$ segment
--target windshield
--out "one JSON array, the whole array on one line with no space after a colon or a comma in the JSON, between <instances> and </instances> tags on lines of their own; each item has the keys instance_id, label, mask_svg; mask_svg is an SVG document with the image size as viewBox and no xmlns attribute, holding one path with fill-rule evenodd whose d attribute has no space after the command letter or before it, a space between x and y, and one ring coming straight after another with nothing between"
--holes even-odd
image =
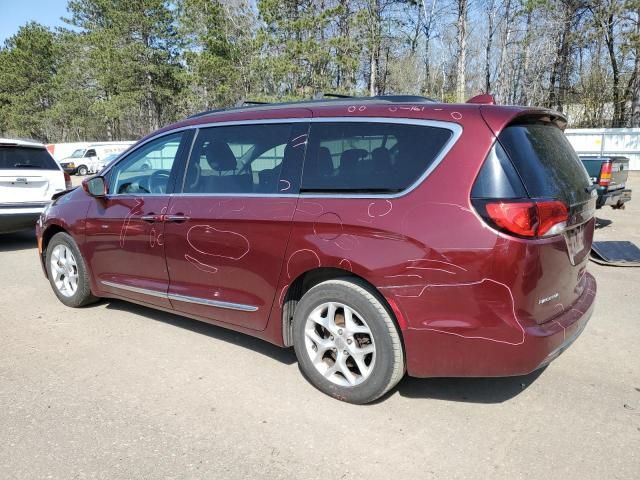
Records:
<instances>
[{"instance_id":1,"label":"windshield","mask_svg":"<svg viewBox=\"0 0 640 480\"><path fill-rule=\"evenodd\" d=\"M84 154L85 150L83 149L77 149L71 154L70 158L82 158Z\"/></svg>"}]
</instances>

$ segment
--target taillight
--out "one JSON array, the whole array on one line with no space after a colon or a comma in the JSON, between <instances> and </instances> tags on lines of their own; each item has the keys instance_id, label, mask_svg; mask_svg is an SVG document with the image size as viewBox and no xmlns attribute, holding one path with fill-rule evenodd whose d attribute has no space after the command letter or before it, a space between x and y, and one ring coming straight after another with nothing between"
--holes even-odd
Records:
<instances>
[{"instance_id":1,"label":"taillight","mask_svg":"<svg viewBox=\"0 0 640 480\"><path fill-rule=\"evenodd\" d=\"M611 181L612 173L612 163L609 161L603 163L601 167L599 181L599 185L604 186L609 186Z\"/></svg>"},{"instance_id":2,"label":"taillight","mask_svg":"<svg viewBox=\"0 0 640 480\"><path fill-rule=\"evenodd\" d=\"M72 183L70 175L66 172L64 172L65 188L66 189L68 190L72 188Z\"/></svg>"},{"instance_id":3,"label":"taillight","mask_svg":"<svg viewBox=\"0 0 640 480\"><path fill-rule=\"evenodd\" d=\"M484 206L488 219L501 229L519 236L533 238L553 235L561 233L566 227L569 216L568 208L563 202L555 200L551 201L526 201L522 202L508 201L488 201Z\"/></svg>"}]
</instances>

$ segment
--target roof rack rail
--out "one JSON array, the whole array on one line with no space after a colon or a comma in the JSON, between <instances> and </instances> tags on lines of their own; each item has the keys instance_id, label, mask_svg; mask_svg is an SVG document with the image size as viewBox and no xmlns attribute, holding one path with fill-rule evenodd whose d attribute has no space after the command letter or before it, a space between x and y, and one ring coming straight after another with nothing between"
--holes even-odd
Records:
<instances>
[{"instance_id":1,"label":"roof rack rail","mask_svg":"<svg viewBox=\"0 0 640 480\"><path fill-rule=\"evenodd\" d=\"M337 98L341 99L354 98L354 96L346 94L332 93L331 92L327 93L321 92L315 95L314 94L313 100L322 100L322 99L327 97L332 98Z\"/></svg>"},{"instance_id":2,"label":"roof rack rail","mask_svg":"<svg viewBox=\"0 0 640 480\"><path fill-rule=\"evenodd\" d=\"M362 96L362 97L331 93L324 94L320 93L312 99L296 101L274 102L275 103L249 100L243 100L239 102L233 107L205 111L194 114L187 118L195 118L215 113L245 108L258 107L300 106L321 105L324 103L328 105L335 105L346 102L357 101L355 102L380 101L392 103L434 103L438 101L428 97L413 95L390 95Z\"/></svg>"},{"instance_id":3,"label":"roof rack rail","mask_svg":"<svg viewBox=\"0 0 640 480\"><path fill-rule=\"evenodd\" d=\"M195 118L219 112L226 110L227 109L222 108L220 109L216 109L208 110L196 113L191 115L187 117L188 119Z\"/></svg>"},{"instance_id":4,"label":"roof rack rail","mask_svg":"<svg viewBox=\"0 0 640 480\"><path fill-rule=\"evenodd\" d=\"M261 101L245 100L240 100L236 105L236 107L250 106L253 105L267 105L272 103L270 102Z\"/></svg>"}]
</instances>

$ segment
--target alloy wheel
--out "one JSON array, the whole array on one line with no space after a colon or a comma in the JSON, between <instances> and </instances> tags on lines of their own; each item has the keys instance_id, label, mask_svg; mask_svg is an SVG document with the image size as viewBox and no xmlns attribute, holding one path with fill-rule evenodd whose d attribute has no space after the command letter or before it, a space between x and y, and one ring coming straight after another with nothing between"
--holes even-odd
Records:
<instances>
[{"instance_id":1,"label":"alloy wheel","mask_svg":"<svg viewBox=\"0 0 640 480\"><path fill-rule=\"evenodd\" d=\"M328 380L337 385L345 387L351 387L362 383L369 377L373 370L376 358L376 348L372 332L363 317L349 306L338 302L326 302L315 308L308 317L305 326L305 345L307 353L317 371Z\"/></svg>"},{"instance_id":2,"label":"alloy wheel","mask_svg":"<svg viewBox=\"0 0 640 480\"><path fill-rule=\"evenodd\" d=\"M53 276L54 283L59 293L66 297L70 297L74 295L78 288L78 268L76 260L71 250L66 245L60 244L55 246L52 252L50 260L51 272Z\"/></svg>"}]
</instances>

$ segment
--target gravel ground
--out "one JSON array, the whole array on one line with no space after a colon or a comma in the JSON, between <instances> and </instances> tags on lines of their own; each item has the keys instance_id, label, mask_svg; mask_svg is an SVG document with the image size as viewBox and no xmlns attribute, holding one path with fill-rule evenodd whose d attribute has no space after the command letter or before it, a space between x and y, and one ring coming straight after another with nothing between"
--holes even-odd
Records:
<instances>
[{"instance_id":1,"label":"gravel ground","mask_svg":"<svg viewBox=\"0 0 640 480\"><path fill-rule=\"evenodd\" d=\"M620 268L589 265L599 284L596 312L581 338L546 370L524 377L501 379L405 379L388 396L373 405L361 407L340 403L315 391L300 375L292 352L220 328L118 301L105 301L86 309L70 310L57 301L41 273L32 232L0 237L0 479L81 478L127 479L182 478L334 478L357 479L420 478L516 478L640 479L640 268ZM597 230L596 239L631 240L640 245L640 174L633 174L636 197L625 211L599 210L597 216L613 222Z\"/></svg>"}]
</instances>

